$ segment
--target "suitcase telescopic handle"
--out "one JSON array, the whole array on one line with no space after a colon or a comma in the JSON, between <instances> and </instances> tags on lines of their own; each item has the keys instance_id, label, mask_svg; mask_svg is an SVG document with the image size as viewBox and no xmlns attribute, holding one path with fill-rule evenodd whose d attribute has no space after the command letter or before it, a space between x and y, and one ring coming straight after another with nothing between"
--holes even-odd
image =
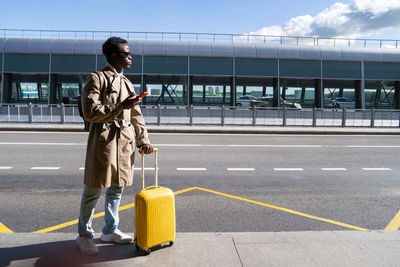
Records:
<instances>
[{"instance_id":1,"label":"suitcase telescopic handle","mask_svg":"<svg viewBox=\"0 0 400 267\"><path fill-rule=\"evenodd\" d=\"M158 148L154 148L154 165L155 173L154 171L155 177L155 183L154 187L158 187ZM142 190L146 189L145 188L144 170L144 153L142 150L141 155L141 174L142 186Z\"/></svg>"}]
</instances>

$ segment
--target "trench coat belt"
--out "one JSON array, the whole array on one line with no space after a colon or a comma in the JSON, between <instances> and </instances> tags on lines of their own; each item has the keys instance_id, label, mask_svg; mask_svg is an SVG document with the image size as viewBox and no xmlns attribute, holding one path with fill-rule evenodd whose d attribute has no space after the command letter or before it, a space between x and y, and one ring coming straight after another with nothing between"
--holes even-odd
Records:
<instances>
[{"instance_id":1,"label":"trench coat belt","mask_svg":"<svg viewBox=\"0 0 400 267\"><path fill-rule=\"evenodd\" d=\"M114 120L114 124L117 128L117 132L118 138L121 138L121 130L124 128L131 126L131 122L126 120Z\"/></svg>"},{"instance_id":2,"label":"trench coat belt","mask_svg":"<svg viewBox=\"0 0 400 267\"><path fill-rule=\"evenodd\" d=\"M115 120L113 121L116 127L121 129L131 126L131 122L127 120Z\"/></svg>"}]
</instances>

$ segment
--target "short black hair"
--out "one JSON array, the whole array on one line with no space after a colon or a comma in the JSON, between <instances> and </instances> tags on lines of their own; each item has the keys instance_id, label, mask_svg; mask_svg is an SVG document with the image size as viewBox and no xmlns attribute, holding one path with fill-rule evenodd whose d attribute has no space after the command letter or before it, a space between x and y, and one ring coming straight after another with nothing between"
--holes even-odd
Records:
<instances>
[{"instance_id":1,"label":"short black hair","mask_svg":"<svg viewBox=\"0 0 400 267\"><path fill-rule=\"evenodd\" d=\"M120 44L127 44L127 42L126 40L119 37L110 37L110 38L106 40L103 44L102 49L103 54L106 56L108 62L110 63L111 61L111 56L113 53L117 53L121 51L120 46Z\"/></svg>"}]
</instances>

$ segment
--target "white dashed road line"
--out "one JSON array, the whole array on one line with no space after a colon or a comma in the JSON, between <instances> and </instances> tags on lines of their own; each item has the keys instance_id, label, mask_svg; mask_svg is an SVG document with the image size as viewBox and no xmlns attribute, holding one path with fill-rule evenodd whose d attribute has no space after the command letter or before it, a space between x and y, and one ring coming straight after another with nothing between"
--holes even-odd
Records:
<instances>
[{"instance_id":1,"label":"white dashed road line","mask_svg":"<svg viewBox=\"0 0 400 267\"><path fill-rule=\"evenodd\" d=\"M155 168L144 168L144 170L155 170ZM85 170L85 168L84 167L80 167L79 170ZM134 168L134 170L141 170L141 168Z\"/></svg>"},{"instance_id":2,"label":"white dashed road line","mask_svg":"<svg viewBox=\"0 0 400 267\"><path fill-rule=\"evenodd\" d=\"M269 144L188 144L174 144L154 144L154 146L159 147L238 147L273 148L312 148L310 149L317 148L400 148L400 145L329 145L311 144L307 145L287 144L277 144L273 145ZM86 146L88 143L51 143L45 142L41 143L37 142L0 142L0 145L17 145L48 146Z\"/></svg>"},{"instance_id":3,"label":"white dashed road line","mask_svg":"<svg viewBox=\"0 0 400 267\"><path fill-rule=\"evenodd\" d=\"M228 171L255 171L255 168L227 168Z\"/></svg>"},{"instance_id":4,"label":"white dashed road line","mask_svg":"<svg viewBox=\"0 0 400 267\"><path fill-rule=\"evenodd\" d=\"M208 169L206 168L177 168L178 171L205 171Z\"/></svg>"},{"instance_id":5,"label":"white dashed road line","mask_svg":"<svg viewBox=\"0 0 400 267\"><path fill-rule=\"evenodd\" d=\"M55 146L81 146L88 145L85 143L42 143L24 142L0 142L0 145L35 145L42 146L46 145Z\"/></svg>"},{"instance_id":6,"label":"white dashed road line","mask_svg":"<svg viewBox=\"0 0 400 267\"><path fill-rule=\"evenodd\" d=\"M362 170L369 171L388 171L393 169L390 168L362 168Z\"/></svg>"},{"instance_id":7,"label":"white dashed road line","mask_svg":"<svg viewBox=\"0 0 400 267\"><path fill-rule=\"evenodd\" d=\"M31 170L58 170L61 168L59 167L32 167Z\"/></svg>"},{"instance_id":8,"label":"white dashed road line","mask_svg":"<svg viewBox=\"0 0 400 267\"><path fill-rule=\"evenodd\" d=\"M39 166L35 167L32 167L29 169L34 170L59 170L62 168L60 167L50 167ZM177 171L207 171L207 168L176 168ZM274 171L304 171L304 168L273 168ZM390 168L361 168L361 170L366 171L392 171L392 169ZM227 171L254 171L257 169L253 168L226 168ZM326 168L321 168L321 170L326 171L346 171L349 169L345 168L325 167ZM10 166L0 166L0 170L7 170L14 169L14 167ZM149 171L153 171L156 169L153 167L149 168L144 168L144 170ZM140 171L142 169L137 167L133 169L136 171ZM86 168L82 167L79 167L79 170L83 171Z\"/></svg>"}]
</instances>

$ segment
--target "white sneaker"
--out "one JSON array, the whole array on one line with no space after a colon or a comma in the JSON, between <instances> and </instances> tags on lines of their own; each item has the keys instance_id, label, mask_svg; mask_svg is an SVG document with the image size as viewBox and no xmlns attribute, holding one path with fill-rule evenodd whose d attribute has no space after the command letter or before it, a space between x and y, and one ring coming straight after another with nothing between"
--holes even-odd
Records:
<instances>
[{"instance_id":1,"label":"white sneaker","mask_svg":"<svg viewBox=\"0 0 400 267\"><path fill-rule=\"evenodd\" d=\"M105 242L113 242L121 244L128 244L132 242L133 242L133 238L130 236L121 232L120 230L116 229L113 233L109 234L101 234L101 235L100 239Z\"/></svg>"},{"instance_id":2,"label":"white sneaker","mask_svg":"<svg viewBox=\"0 0 400 267\"><path fill-rule=\"evenodd\" d=\"M97 255L98 253L98 249L94 243L93 239L88 237L78 236L77 240L76 238L76 243L78 246L81 252L86 255Z\"/></svg>"}]
</instances>

